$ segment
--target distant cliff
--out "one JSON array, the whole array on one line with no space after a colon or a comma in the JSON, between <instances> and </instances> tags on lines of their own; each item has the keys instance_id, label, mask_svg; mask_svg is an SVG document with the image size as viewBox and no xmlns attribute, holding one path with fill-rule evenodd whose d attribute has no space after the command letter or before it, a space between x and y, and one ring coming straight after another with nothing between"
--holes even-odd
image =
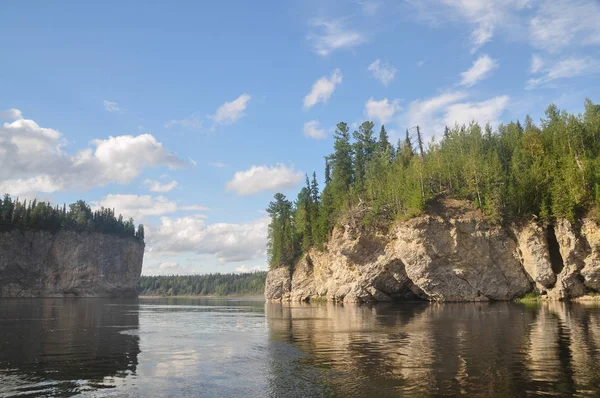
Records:
<instances>
[{"instance_id":1,"label":"distant cliff","mask_svg":"<svg viewBox=\"0 0 600 398\"><path fill-rule=\"evenodd\" d=\"M25 231L15 230L0 233L0 297L121 297L136 296L136 285L141 273L144 250L143 242L132 236L126 237L96 232L54 231Z\"/></svg>"},{"instance_id":2,"label":"distant cliff","mask_svg":"<svg viewBox=\"0 0 600 398\"><path fill-rule=\"evenodd\" d=\"M500 226L488 222L466 202L446 200L421 216L393 225L387 233L358 226L346 225L336 227L323 252L311 248L291 270L286 267L271 270L267 276L265 294L267 300L304 301L319 299L344 302L364 302L402 300L456 301L510 300L532 292L556 299L569 299L600 291L600 226L590 219L583 219L576 225L564 220L549 228L532 221L506 226Z\"/></svg>"}]
</instances>

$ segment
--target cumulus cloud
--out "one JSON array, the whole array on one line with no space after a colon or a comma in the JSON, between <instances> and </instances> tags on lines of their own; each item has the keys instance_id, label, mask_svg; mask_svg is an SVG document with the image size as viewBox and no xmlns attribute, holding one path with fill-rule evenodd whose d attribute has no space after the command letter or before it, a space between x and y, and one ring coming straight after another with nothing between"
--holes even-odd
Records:
<instances>
[{"instance_id":1,"label":"cumulus cloud","mask_svg":"<svg viewBox=\"0 0 600 398\"><path fill-rule=\"evenodd\" d=\"M376 101L372 98L367 101L365 105L365 115L370 119L379 121L379 123L384 124L390 121L392 118L401 108L398 100L394 100L390 102L386 97L380 101Z\"/></svg>"},{"instance_id":2,"label":"cumulus cloud","mask_svg":"<svg viewBox=\"0 0 600 398\"><path fill-rule=\"evenodd\" d=\"M468 124L472 121L478 122L481 125L488 123L495 125L499 124L500 117L508 105L509 100L509 96L498 96L488 100L477 102L470 102L453 104L448 107L445 114L444 121L446 125L451 126L455 124L461 125Z\"/></svg>"},{"instance_id":3,"label":"cumulus cloud","mask_svg":"<svg viewBox=\"0 0 600 398\"><path fill-rule=\"evenodd\" d=\"M28 185L31 192L53 192L68 189L87 189L105 185L109 183L127 184L149 167L164 166L171 168L184 167L184 162L166 148L151 135L145 134L136 136L126 135L93 140L88 148L72 154L66 151L65 147L68 143L58 130L41 127L32 120L20 118L11 122L7 122L0 126L0 180L4 189L8 192L23 192ZM13 117L21 117L20 111L14 109L10 112Z\"/></svg>"},{"instance_id":4,"label":"cumulus cloud","mask_svg":"<svg viewBox=\"0 0 600 398\"><path fill-rule=\"evenodd\" d=\"M373 76L378 80L386 87L395 77L397 70L396 68L390 65L386 64L382 64L379 59L378 59L368 66L368 71L372 72Z\"/></svg>"},{"instance_id":5,"label":"cumulus cloud","mask_svg":"<svg viewBox=\"0 0 600 398\"><path fill-rule=\"evenodd\" d=\"M527 83L527 88L531 89L546 85L551 82L560 79L564 79L590 75L600 73L600 60L589 57L579 58L574 57L561 60L545 71L545 72L541 77L537 78L529 79Z\"/></svg>"},{"instance_id":6,"label":"cumulus cloud","mask_svg":"<svg viewBox=\"0 0 600 398\"><path fill-rule=\"evenodd\" d=\"M118 112L121 110L118 103L112 101L104 100L103 102L105 110L109 112Z\"/></svg>"},{"instance_id":7,"label":"cumulus cloud","mask_svg":"<svg viewBox=\"0 0 600 398\"><path fill-rule=\"evenodd\" d=\"M303 130L305 136L316 139L323 139L327 138L327 134L325 130L321 127L319 122L316 120L312 120L305 123Z\"/></svg>"},{"instance_id":8,"label":"cumulus cloud","mask_svg":"<svg viewBox=\"0 0 600 398\"><path fill-rule=\"evenodd\" d=\"M342 74L339 69L335 69L329 77L324 76L315 82L309 94L306 95L304 99L304 110L308 109L319 103L326 103L328 101L335 90L337 85L342 82Z\"/></svg>"},{"instance_id":9,"label":"cumulus cloud","mask_svg":"<svg viewBox=\"0 0 600 398\"><path fill-rule=\"evenodd\" d=\"M303 173L283 164L278 164L275 166L253 166L248 170L235 172L232 180L227 183L226 190L233 191L239 195L251 195L263 191L275 191L294 187L303 179Z\"/></svg>"},{"instance_id":10,"label":"cumulus cloud","mask_svg":"<svg viewBox=\"0 0 600 398\"><path fill-rule=\"evenodd\" d=\"M143 183L147 186L150 191L154 192L158 192L162 193L171 191L173 189L178 185L177 181L173 181L166 183L162 183L159 181L149 179L145 179Z\"/></svg>"},{"instance_id":11,"label":"cumulus cloud","mask_svg":"<svg viewBox=\"0 0 600 398\"><path fill-rule=\"evenodd\" d=\"M181 211L204 211L209 210L205 207L196 205L188 206L180 206L177 203L162 196L139 195L131 194L109 194L99 201L92 202L92 208L97 209L102 207L111 209L115 209L116 213L128 218L131 217L138 221L143 221L149 216L158 216Z\"/></svg>"},{"instance_id":12,"label":"cumulus cloud","mask_svg":"<svg viewBox=\"0 0 600 398\"><path fill-rule=\"evenodd\" d=\"M462 79L460 84L467 87L470 87L489 76L492 70L498 67L498 63L487 55L482 55L474 62L471 68L461 74Z\"/></svg>"},{"instance_id":13,"label":"cumulus cloud","mask_svg":"<svg viewBox=\"0 0 600 398\"><path fill-rule=\"evenodd\" d=\"M308 39L312 44L313 50L318 54L322 56L327 56L332 52L339 49L350 49L368 41L365 35L357 31L347 27L344 20L326 20L318 19L311 22L312 31L308 35Z\"/></svg>"},{"instance_id":14,"label":"cumulus cloud","mask_svg":"<svg viewBox=\"0 0 600 398\"><path fill-rule=\"evenodd\" d=\"M13 120L22 119L22 114L20 110L14 108L4 111L0 111L0 120Z\"/></svg>"},{"instance_id":15,"label":"cumulus cloud","mask_svg":"<svg viewBox=\"0 0 600 398\"><path fill-rule=\"evenodd\" d=\"M171 218L167 217L161 217L161 225L157 228L148 228L146 243L148 251L154 255L165 255L181 253L212 254L216 256L220 264L245 261L264 258L266 245L269 218L265 217L245 224L218 223L206 225L204 220L194 217Z\"/></svg>"},{"instance_id":16,"label":"cumulus cloud","mask_svg":"<svg viewBox=\"0 0 600 398\"><path fill-rule=\"evenodd\" d=\"M214 115L209 116L215 123L219 124L228 125L232 124L236 122L245 115L244 112L247 108L248 104L252 97L248 94L244 93L234 100L230 102L226 102L218 108Z\"/></svg>"},{"instance_id":17,"label":"cumulus cloud","mask_svg":"<svg viewBox=\"0 0 600 398\"><path fill-rule=\"evenodd\" d=\"M235 272L238 273L252 273L256 272L267 271L268 269L269 268L265 265L246 266L245 264L238 267L236 267Z\"/></svg>"},{"instance_id":18,"label":"cumulus cloud","mask_svg":"<svg viewBox=\"0 0 600 398\"><path fill-rule=\"evenodd\" d=\"M457 123L460 124L467 124L473 121L477 121L481 126L489 122L493 125L497 124L501 120L501 116L507 107L509 102L509 96L499 96L483 101L463 101L467 98L467 94L463 92L448 92L428 99L412 101L404 117L408 128L419 125L424 136L429 138L442 133L445 126L452 126Z\"/></svg>"}]
</instances>

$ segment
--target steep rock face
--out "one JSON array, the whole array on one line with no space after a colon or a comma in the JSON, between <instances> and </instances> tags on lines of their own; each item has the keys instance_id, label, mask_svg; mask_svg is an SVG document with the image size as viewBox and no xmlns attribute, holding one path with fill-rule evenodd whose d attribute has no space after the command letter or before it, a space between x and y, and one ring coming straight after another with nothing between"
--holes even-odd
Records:
<instances>
[{"instance_id":1,"label":"steep rock face","mask_svg":"<svg viewBox=\"0 0 600 398\"><path fill-rule=\"evenodd\" d=\"M531 278L539 291L544 291L553 287L556 282L556 276L552 268L552 266L547 236L548 236L548 228L532 223L526 223L526 224L513 227L513 233L517 240L519 254L521 263L526 272Z\"/></svg>"},{"instance_id":2,"label":"steep rock face","mask_svg":"<svg viewBox=\"0 0 600 398\"><path fill-rule=\"evenodd\" d=\"M97 233L78 233L70 231L61 231L54 233L43 231L13 231L0 234L0 297L62 297L66 296L93 297L136 296L136 284L141 273L144 249L144 245L135 239Z\"/></svg>"},{"instance_id":3,"label":"steep rock face","mask_svg":"<svg viewBox=\"0 0 600 398\"><path fill-rule=\"evenodd\" d=\"M533 222L524 223L505 228L488 223L477 213L460 205L435 209L427 214L393 226L387 234L347 226L335 228L325 251L310 250L295 266L291 279L287 268L270 271L265 292L266 299L301 301L324 298L330 301L363 302L400 300L463 301L509 300L533 291L548 294L549 298L564 299L582 296L591 290L600 290L600 228L595 222L585 219L578 230L566 221L561 221L550 230ZM557 265L551 252L554 248L559 260Z\"/></svg>"}]
</instances>

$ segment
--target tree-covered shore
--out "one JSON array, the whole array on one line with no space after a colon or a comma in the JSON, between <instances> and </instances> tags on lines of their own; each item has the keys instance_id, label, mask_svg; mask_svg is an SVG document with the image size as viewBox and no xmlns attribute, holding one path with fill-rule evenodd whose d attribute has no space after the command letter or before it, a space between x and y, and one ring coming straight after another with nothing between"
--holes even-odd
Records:
<instances>
[{"instance_id":1,"label":"tree-covered shore","mask_svg":"<svg viewBox=\"0 0 600 398\"><path fill-rule=\"evenodd\" d=\"M136 229L133 218L124 219L122 215L116 216L114 209L102 208L93 212L90 206L81 200L71 204L67 208L66 204L61 207L52 205L46 202L37 202L37 200L23 201L12 199L8 193L0 201L0 232L6 232L16 230L40 230L54 232L62 230L81 232L97 232L126 237L134 237L142 242L144 241L144 227L141 223Z\"/></svg>"},{"instance_id":2,"label":"tree-covered shore","mask_svg":"<svg viewBox=\"0 0 600 398\"><path fill-rule=\"evenodd\" d=\"M181 275L159 276L141 276L137 286L138 294L142 296L225 296L229 295L244 296L263 296L266 277L266 272L240 273L239 274L229 273L222 274L215 273L200 275Z\"/></svg>"},{"instance_id":3,"label":"tree-covered shore","mask_svg":"<svg viewBox=\"0 0 600 398\"><path fill-rule=\"evenodd\" d=\"M560 219L574 221L584 214L597 209L600 203L600 106L586 99L584 113L575 116L550 105L537 126L528 115L524 121L499 125L494 132L489 124L483 127L476 123L446 128L427 143L423 142L423 133L417 125L393 146L383 125L376 138L374 123L366 121L352 135L347 123L338 123L335 133L333 153L325 157L325 187L320 191L315 172L292 202L279 192L266 210L271 219L268 234L268 259L270 267L291 266L312 247L323 248L334 226L343 220L372 228L382 228L397 220L410 218L421 214L432 200L441 197L469 200L493 223L505 223L532 218L549 225Z\"/></svg>"}]
</instances>

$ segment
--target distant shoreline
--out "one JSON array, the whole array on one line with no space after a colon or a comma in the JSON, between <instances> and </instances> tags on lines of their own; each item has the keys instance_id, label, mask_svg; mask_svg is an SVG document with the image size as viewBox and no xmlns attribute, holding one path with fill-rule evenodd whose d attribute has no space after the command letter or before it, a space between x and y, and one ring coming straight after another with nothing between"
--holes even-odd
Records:
<instances>
[{"instance_id":1,"label":"distant shoreline","mask_svg":"<svg viewBox=\"0 0 600 398\"><path fill-rule=\"evenodd\" d=\"M138 298L143 299L167 298L251 298L253 299L260 298L264 299L264 295L260 294L261 295L254 295L232 294L226 295L175 295L171 296L153 295L139 295Z\"/></svg>"}]
</instances>

